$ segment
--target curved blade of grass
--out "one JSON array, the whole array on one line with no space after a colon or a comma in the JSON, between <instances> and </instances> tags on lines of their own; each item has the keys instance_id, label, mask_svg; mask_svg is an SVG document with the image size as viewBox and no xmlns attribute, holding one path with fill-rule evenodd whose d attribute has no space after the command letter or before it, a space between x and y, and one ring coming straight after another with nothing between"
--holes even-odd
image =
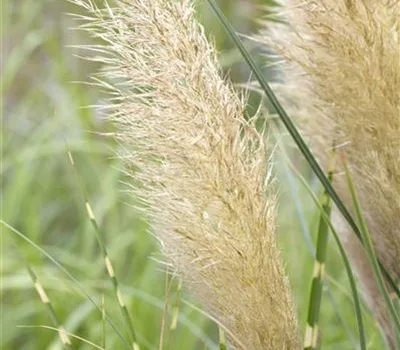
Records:
<instances>
[{"instance_id":1,"label":"curved blade of grass","mask_svg":"<svg viewBox=\"0 0 400 350\"><path fill-rule=\"evenodd\" d=\"M324 219L325 223L328 220L329 227L334 235L336 235L335 239L339 246L339 250L343 258L342 252L344 254L345 252L340 242L328 215L322 210L323 206L320 204L318 199L301 174L297 170L291 162L286 153L281 139L275 130L275 137L280 148L281 148L284 160L285 165L288 172L291 172L288 168L292 169L293 174L297 176L303 185L310 194L312 199L320 210L321 214L321 219ZM359 333L361 349L364 349L362 344L367 342L360 339L365 339L365 332L363 328L361 305L355 283L353 283L349 273L347 273L349 277L351 289L352 294L355 306L358 325L359 329ZM338 312L339 318L349 337L353 342L353 339L348 329L347 325L342 318ZM328 288L329 295L332 302L333 302L333 295ZM316 258L316 254L312 254L314 258ZM348 261L348 266L350 269L350 264ZM315 251L314 247L311 248ZM346 261L345 266L346 268Z\"/></svg>"},{"instance_id":2,"label":"curved blade of grass","mask_svg":"<svg viewBox=\"0 0 400 350\"><path fill-rule=\"evenodd\" d=\"M357 323L359 332L360 350L367 350L366 343L365 332L364 327L361 304L356 284L353 272L348 258L343 246L341 242L338 234L330 219L326 214L323 209L323 208L318 199L309 186L306 181L289 162L289 165L293 171L298 177L301 182L305 187L309 193L315 204L321 213L321 217L325 220L329 227L332 233L336 243L339 249L339 252L342 258L349 281L355 308Z\"/></svg>"},{"instance_id":3,"label":"curved blade of grass","mask_svg":"<svg viewBox=\"0 0 400 350\"><path fill-rule=\"evenodd\" d=\"M164 306L161 319L160 333L159 340L159 350L163 350L164 344L165 332L165 328L166 322L169 306L169 300L171 291L172 281L172 280L169 275L167 269L165 272L165 291Z\"/></svg>"},{"instance_id":4,"label":"curved blade of grass","mask_svg":"<svg viewBox=\"0 0 400 350\"><path fill-rule=\"evenodd\" d=\"M329 218L324 211L322 206L319 202L318 199L312 191L308 186L304 179L301 178L302 183L308 188L311 196L321 212L322 217L328 225L338 246L340 254L343 260L348 277L353 297L354 304L355 308L358 327L359 331L360 349L365 350L367 349L366 344L365 332L363 323L363 319L360 300L355 280L348 257L340 240L339 236L331 222Z\"/></svg>"},{"instance_id":5,"label":"curved blade of grass","mask_svg":"<svg viewBox=\"0 0 400 350\"><path fill-rule=\"evenodd\" d=\"M317 244L316 255L314 262L312 283L309 302L309 307L307 319L305 342L304 343L304 349L316 349L318 346L318 324L323 288L324 273L329 236L329 226L322 216L320 216L319 220ZM324 191L322 199L322 209L326 216L330 219L331 211L331 205L330 198L326 191ZM329 181L332 182L334 169L333 167L335 154L333 149L333 154L332 167L329 171L328 176Z\"/></svg>"},{"instance_id":6,"label":"curved blade of grass","mask_svg":"<svg viewBox=\"0 0 400 350\"><path fill-rule=\"evenodd\" d=\"M183 280L179 277L178 282L176 287L174 304L173 304L171 312L172 314L171 318L171 322L169 328L170 339L169 346L170 349L175 347L174 346L175 336L178 324L178 320L180 313L180 309L181 295Z\"/></svg>"},{"instance_id":7,"label":"curved blade of grass","mask_svg":"<svg viewBox=\"0 0 400 350\"><path fill-rule=\"evenodd\" d=\"M302 210L302 206L294 176L292 175L287 163L289 161L280 135L278 135L279 131L276 131L274 126L273 128L274 135L280 150L281 154L283 154L285 158L283 162L284 171L291 191L291 197L293 201L296 212L300 223L301 231L307 247L308 252L315 258L316 250L309 230Z\"/></svg>"},{"instance_id":8,"label":"curved blade of grass","mask_svg":"<svg viewBox=\"0 0 400 350\"><path fill-rule=\"evenodd\" d=\"M64 331L66 336L72 337L77 339L97 349L102 350L106 350L106 349L100 346L99 346L92 342L86 339L76 335ZM17 327L21 328L42 328L55 331L58 331L58 329L54 327L43 325L35 326L24 325L20 326Z\"/></svg>"},{"instance_id":9,"label":"curved blade of grass","mask_svg":"<svg viewBox=\"0 0 400 350\"><path fill-rule=\"evenodd\" d=\"M102 294L101 306L102 312L101 318L102 324L102 348L106 349L106 322L105 303L104 294Z\"/></svg>"},{"instance_id":10,"label":"curved blade of grass","mask_svg":"<svg viewBox=\"0 0 400 350\"><path fill-rule=\"evenodd\" d=\"M131 316L126 306L124 301L120 290L119 283L115 274L113 266L102 237L104 236L98 224L84 188L81 186L81 182L79 176L74 160L73 156L66 142L68 156L72 167L73 167L79 188L81 192L85 202L86 211L89 219L93 227L97 241L103 254L105 266L108 276L110 279L113 286L113 291L129 331L130 336L132 344L132 348L135 350L140 350L136 335Z\"/></svg>"},{"instance_id":11,"label":"curved blade of grass","mask_svg":"<svg viewBox=\"0 0 400 350\"><path fill-rule=\"evenodd\" d=\"M58 268L67 275L70 280L76 285L84 296L102 313L103 311L101 307L97 303L88 293L80 282L54 258L43 249L30 239L19 231L1 219L0 220L0 224L4 225L8 229L19 237L24 240L37 250L43 255L47 258ZM106 319L107 323L111 326L117 335L129 350L131 347L127 341L118 329L114 322L110 318L106 313Z\"/></svg>"},{"instance_id":12,"label":"curved blade of grass","mask_svg":"<svg viewBox=\"0 0 400 350\"><path fill-rule=\"evenodd\" d=\"M228 334L230 339L239 345L237 346L244 349L245 349L244 345L242 343L237 337L234 333L233 333L214 317L210 314L195 305L187 300L183 299L182 298L182 302L187 305L192 309L207 317L209 319L217 324L219 328L225 332L225 334Z\"/></svg>"},{"instance_id":13,"label":"curved blade of grass","mask_svg":"<svg viewBox=\"0 0 400 350\"><path fill-rule=\"evenodd\" d=\"M297 186L296 182L292 173L287 164L291 162L286 152L284 144L278 130L279 130L277 123L272 123L272 128L275 139L282 155L284 160L283 163L285 174L289 182L289 186L291 190L292 196L293 201L295 206L297 216L298 216L300 221L301 231L305 239L308 251L314 260L316 257L316 249L314 246L309 230L305 221L301 203L300 202ZM354 337L352 336L350 328L342 314L341 315L340 310L329 285L326 280L324 282L328 297L339 321L342 325L348 337L351 341L353 343L353 347L356 348ZM351 299L351 296L348 297Z\"/></svg>"},{"instance_id":14,"label":"curved blade of grass","mask_svg":"<svg viewBox=\"0 0 400 350\"><path fill-rule=\"evenodd\" d=\"M172 320L170 326L170 331L172 331L176 329L178 320L180 304L182 287L182 279L180 279L177 286L175 302L173 308Z\"/></svg>"},{"instance_id":15,"label":"curved blade of grass","mask_svg":"<svg viewBox=\"0 0 400 350\"><path fill-rule=\"evenodd\" d=\"M60 320L55 311L51 301L43 286L37 276L33 269L30 267L29 263L22 254L19 254L22 260L24 260L26 267L31 279L35 289L41 301L45 307L53 323L64 348L67 349L72 349L71 345L72 345L71 341ZM18 245L16 247L18 252L19 250Z\"/></svg>"},{"instance_id":16,"label":"curved blade of grass","mask_svg":"<svg viewBox=\"0 0 400 350\"><path fill-rule=\"evenodd\" d=\"M219 349L222 350L227 350L227 347L225 334L224 330L219 327Z\"/></svg>"},{"instance_id":17,"label":"curved blade of grass","mask_svg":"<svg viewBox=\"0 0 400 350\"><path fill-rule=\"evenodd\" d=\"M397 336L397 340L399 343L400 327L400 318L389 295L382 276L375 251L372 243L371 238L358 198L353 180L344 154L341 154L341 158L344 165L345 172L348 185L357 217L360 223L361 231L365 244L364 246L373 269L374 275L378 285L380 292L384 299L395 326Z\"/></svg>"},{"instance_id":18,"label":"curved blade of grass","mask_svg":"<svg viewBox=\"0 0 400 350\"><path fill-rule=\"evenodd\" d=\"M283 123L307 161L327 192L334 202L343 216L352 228L354 232L363 244L364 244L360 230L353 218L342 201L324 173L322 169L303 139L291 119L278 100L275 95L264 76L261 70L252 58L233 28L224 15L214 0L206 0L210 5L231 39L236 45L258 81L261 87L267 96ZM388 281L396 293L400 298L400 292L399 287L395 284L383 265L380 263L381 268L385 271L385 276L388 276Z\"/></svg>"}]
</instances>

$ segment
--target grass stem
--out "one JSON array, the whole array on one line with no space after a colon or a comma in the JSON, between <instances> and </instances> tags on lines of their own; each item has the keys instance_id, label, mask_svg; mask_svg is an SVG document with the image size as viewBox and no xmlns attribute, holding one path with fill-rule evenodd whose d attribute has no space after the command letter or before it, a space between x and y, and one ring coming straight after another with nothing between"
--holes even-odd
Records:
<instances>
[{"instance_id":1,"label":"grass stem","mask_svg":"<svg viewBox=\"0 0 400 350\"><path fill-rule=\"evenodd\" d=\"M360 299L355 279L354 274L352 270L351 265L343 246L339 238L339 236L329 217L326 214L323 208L318 199L309 186L304 178L294 169L293 169L293 165L289 163L295 173L297 174L300 181L306 188L318 209L320 210L322 218L326 221L333 235L335 241L339 249L339 252L343 261L347 276L349 280L351 291L353 298L356 317L359 332L360 350L367 350L365 332Z\"/></svg>"},{"instance_id":2,"label":"grass stem","mask_svg":"<svg viewBox=\"0 0 400 350\"><path fill-rule=\"evenodd\" d=\"M102 238L103 234L97 222L93 211L88 199L88 197L83 187L79 186L85 201L85 205L88 217L94 229L95 235L102 252L104 260L105 266L108 276L111 281L113 287L113 291L126 324L128 328L133 350L140 350L137 340L136 335L131 316L127 308L122 296L118 281L115 274L113 266L105 245ZM73 168L79 185L81 183L77 169L75 165L74 159L72 154L67 147L68 156L71 164Z\"/></svg>"},{"instance_id":3,"label":"grass stem","mask_svg":"<svg viewBox=\"0 0 400 350\"><path fill-rule=\"evenodd\" d=\"M329 236L329 226L326 220L321 215L319 219L318 234L316 252L316 257L314 261L313 276L309 302L309 307L306 328L306 332L304 344L304 349L310 350L318 348L318 324L323 288L323 283L325 267ZM322 201L322 210L329 219L331 212L331 205L330 198L327 192L324 190ZM333 179L334 168L335 150L333 150L332 161L332 165L328 175L328 179L331 183Z\"/></svg>"},{"instance_id":4,"label":"grass stem","mask_svg":"<svg viewBox=\"0 0 400 350\"><path fill-rule=\"evenodd\" d=\"M397 340L399 343L400 325L400 318L396 311L395 307L393 303L386 287L385 282L383 278L378 261L371 239L370 233L364 218L360 204L358 198L355 186L345 157L342 152L341 157L344 166L345 172L348 185L353 202L354 208L358 219L360 224L361 230L365 244L365 249L369 260L372 266L375 278L377 282L380 292L384 299L387 306L388 311L393 321L395 328L395 332L397 335Z\"/></svg>"}]
</instances>

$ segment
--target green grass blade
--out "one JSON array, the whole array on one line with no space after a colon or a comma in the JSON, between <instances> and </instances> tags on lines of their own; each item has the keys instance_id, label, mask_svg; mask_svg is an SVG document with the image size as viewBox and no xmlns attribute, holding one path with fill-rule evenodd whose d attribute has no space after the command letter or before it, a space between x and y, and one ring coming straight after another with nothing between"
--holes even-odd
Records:
<instances>
[{"instance_id":1,"label":"green grass blade","mask_svg":"<svg viewBox=\"0 0 400 350\"><path fill-rule=\"evenodd\" d=\"M51 301L43 286L40 282L37 276L32 268L30 267L28 262L26 260L26 267L33 283L34 287L38 294L41 301L46 308L52 321L64 348L67 349L72 349L71 345L72 345L70 338L61 323L55 311Z\"/></svg>"},{"instance_id":2,"label":"green grass blade","mask_svg":"<svg viewBox=\"0 0 400 350\"><path fill-rule=\"evenodd\" d=\"M198 307L192 303L184 299L182 299L182 303L186 304L186 305L190 306L190 308L202 314L212 321L216 323L218 325L219 329L223 330L225 334L227 334L232 341L236 343L239 348L241 348L245 349L245 347L241 341L237 336L214 317L210 314ZM220 346L220 341L219 344Z\"/></svg>"},{"instance_id":3,"label":"green grass blade","mask_svg":"<svg viewBox=\"0 0 400 350\"><path fill-rule=\"evenodd\" d=\"M179 314L181 297L182 285L182 279L180 279L178 283L176 294L176 297L172 312L172 318L170 326L170 331L174 331L177 327L178 318Z\"/></svg>"},{"instance_id":4,"label":"green grass blade","mask_svg":"<svg viewBox=\"0 0 400 350\"><path fill-rule=\"evenodd\" d=\"M384 267L380 262L378 259L378 264L381 271L384 277L388 283L390 285L398 300L400 300L400 296L399 287L392 277L387 271Z\"/></svg>"},{"instance_id":5,"label":"green grass blade","mask_svg":"<svg viewBox=\"0 0 400 350\"><path fill-rule=\"evenodd\" d=\"M303 348L309 350L318 348L318 324L320 309L322 298L324 274L327 252L329 236L329 226L321 215L319 220L317 244L316 257L314 261L313 276L309 302L309 307L307 320L305 342ZM324 190L322 201L322 209L326 216L330 219L331 211L331 204L329 195ZM329 181L332 182L334 170L333 165L329 172L328 177ZM331 156L335 159L335 153Z\"/></svg>"},{"instance_id":6,"label":"green grass blade","mask_svg":"<svg viewBox=\"0 0 400 350\"><path fill-rule=\"evenodd\" d=\"M102 332L102 340L101 344L102 348L106 349L106 319L105 304L104 293L102 296L101 304L102 316L101 314Z\"/></svg>"},{"instance_id":7,"label":"green grass blade","mask_svg":"<svg viewBox=\"0 0 400 350\"><path fill-rule=\"evenodd\" d=\"M103 314L103 310L97 303L88 293L80 282L52 256L25 235L1 219L0 218L0 223L7 228L13 233L28 243L37 250L43 255L47 258L71 280L79 289L84 296ZM123 342L129 350L131 347L127 341L118 329L114 322L110 318L106 313L106 321L113 329L122 342Z\"/></svg>"},{"instance_id":8,"label":"green grass blade","mask_svg":"<svg viewBox=\"0 0 400 350\"><path fill-rule=\"evenodd\" d=\"M158 350L163 350L165 338L165 329L167 317L169 306L169 301L172 283L172 280L169 275L167 269L165 272L165 295L163 313L162 312L160 331L159 341L159 345Z\"/></svg>"},{"instance_id":9,"label":"green grass blade","mask_svg":"<svg viewBox=\"0 0 400 350\"><path fill-rule=\"evenodd\" d=\"M242 42L231 25L227 20L215 1L216 0L207 0L223 26L239 50L255 76L280 118L309 164L312 169L346 220L362 243L362 236L359 228L351 215L324 173L322 169L303 139L292 121L276 97L264 76L261 70L252 58ZM398 296L400 297L400 290L394 283L392 286ZM385 275L390 275L386 270ZM385 269L383 265L380 266Z\"/></svg>"},{"instance_id":10,"label":"green grass blade","mask_svg":"<svg viewBox=\"0 0 400 350\"><path fill-rule=\"evenodd\" d=\"M343 154L342 158L344 166L347 181L350 192L357 217L360 223L361 231L365 245L365 249L373 269L374 275L378 285L380 292L384 299L395 326L396 334L400 334L400 318L396 311L396 310L387 290L380 268L376 254L372 243L370 234L366 223L362 211L358 198L355 186L346 160Z\"/></svg>"},{"instance_id":11,"label":"green grass blade","mask_svg":"<svg viewBox=\"0 0 400 350\"><path fill-rule=\"evenodd\" d=\"M65 332L65 336L71 337L79 340L82 342L87 344L95 348L96 349L102 350L106 350L106 349L93 343L86 339L81 337L74 334ZM59 331L58 330L57 328L44 325L39 325L41 326L18 326L21 328L41 328L55 331Z\"/></svg>"},{"instance_id":12,"label":"green grass blade","mask_svg":"<svg viewBox=\"0 0 400 350\"><path fill-rule=\"evenodd\" d=\"M130 336L132 344L132 349L136 350L140 349L138 344L135 330L133 325L132 318L127 308L122 296L118 280L115 274L113 266L102 237L104 237L103 233L100 228L98 224L84 188L79 184L81 184L76 166L75 165L74 159L72 154L67 147L68 151L68 156L72 167L73 167L80 190L84 198L86 210L89 219L93 227L95 234L97 240L103 254L105 266L108 276L111 281L113 287L113 291L129 331Z\"/></svg>"},{"instance_id":13,"label":"green grass blade","mask_svg":"<svg viewBox=\"0 0 400 350\"><path fill-rule=\"evenodd\" d=\"M309 253L315 260L316 254L316 249L315 247L304 217L302 205L299 196L296 180L290 169L288 164L291 163L286 151L285 146L282 140L277 123L272 123L273 134L279 148L280 153L283 157L283 164L285 175L288 181L297 215L300 221L301 230ZM329 300L330 301L338 319L352 343L354 348L356 347L354 337L352 336L350 328L340 310L329 285L326 279L324 282Z\"/></svg>"},{"instance_id":14,"label":"green grass blade","mask_svg":"<svg viewBox=\"0 0 400 350\"><path fill-rule=\"evenodd\" d=\"M219 327L219 349L222 350L227 350L227 347L225 334L224 330Z\"/></svg>"},{"instance_id":15,"label":"green grass blade","mask_svg":"<svg viewBox=\"0 0 400 350\"><path fill-rule=\"evenodd\" d=\"M292 169L309 193L314 202L320 211L322 217L327 223L332 234L339 249L339 252L342 258L349 281L353 299L359 333L360 349L365 350L367 349L366 344L366 340L360 299L357 288L354 275L349 260L335 228L332 224L329 218L324 211L323 208L318 199L309 186L304 178L292 167ZM290 167L292 165L289 163Z\"/></svg>"}]
</instances>

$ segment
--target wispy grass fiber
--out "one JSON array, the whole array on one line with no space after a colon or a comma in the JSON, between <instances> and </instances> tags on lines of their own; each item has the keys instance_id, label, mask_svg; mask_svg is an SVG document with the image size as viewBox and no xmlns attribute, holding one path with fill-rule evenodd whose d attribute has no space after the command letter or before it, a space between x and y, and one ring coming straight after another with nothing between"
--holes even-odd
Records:
<instances>
[{"instance_id":1,"label":"wispy grass fiber","mask_svg":"<svg viewBox=\"0 0 400 350\"><path fill-rule=\"evenodd\" d=\"M82 27L106 42L104 46L86 47L100 54L96 59L107 65L98 83L110 90L113 104L109 106L108 115L118 127L116 136L126 148L126 153L122 155L132 176L130 183L132 190L143 202L141 209L150 222L168 263L184 278L191 291L202 300L210 312L226 330L231 342L241 349L297 349L299 345L296 317L275 236L276 194L270 173L269 154L263 136L257 132L253 119L246 120L244 114L246 101L238 96L229 82L221 78L215 50L206 40L203 29L195 19L191 1L117 1L118 7L114 9L99 10L90 2L74 1L88 9L92 15ZM112 84L103 82L107 78Z\"/></svg>"}]
</instances>

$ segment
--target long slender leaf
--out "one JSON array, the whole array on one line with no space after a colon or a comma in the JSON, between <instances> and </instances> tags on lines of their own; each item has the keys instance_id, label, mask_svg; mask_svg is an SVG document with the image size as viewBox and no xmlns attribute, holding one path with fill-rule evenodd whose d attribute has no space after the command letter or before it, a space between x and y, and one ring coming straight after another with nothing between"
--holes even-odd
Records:
<instances>
[{"instance_id":1,"label":"long slender leaf","mask_svg":"<svg viewBox=\"0 0 400 350\"><path fill-rule=\"evenodd\" d=\"M400 318L396 311L396 310L387 290L383 277L381 273L376 254L372 243L370 234L361 209L356 190L351 174L346 161L344 155L342 158L346 175L346 177L353 203L357 217L360 223L361 230L365 244L366 252L372 266L374 275L378 285L379 290L385 301L388 310L393 320L396 330L396 334L400 334Z\"/></svg>"},{"instance_id":2,"label":"long slender leaf","mask_svg":"<svg viewBox=\"0 0 400 350\"><path fill-rule=\"evenodd\" d=\"M223 350L227 350L227 346L226 341L225 334L223 329L219 328L219 338L220 348L218 349Z\"/></svg>"},{"instance_id":3,"label":"long slender leaf","mask_svg":"<svg viewBox=\"0 0 400 350\"><path fill-rule=\"evenodd\" d=\"M82 342L87 344L97 349L101 350L105 350L106 349L102 347L97 345L94 343L82 337L78 336L74 334L65 332L65 335L70 337L75 338L81 341ZM58 331L58 329L54 327L44 325L34 326L28 326L22 325L24 326L18 326L21 328L41 328L56 331Z\"/></svg>"},{"instance_id":4,"label":"long slender leaf","mask_svg":"<svg viewBox=\"0 0 400 350\"><path fill-rule=\"evenodd\" d=\"M356 313L356 317L359 331L359 335L360 345L361 350L366 350L366 342L364 326L362 315L361 304L356 285L353 273L352 272L350 264L345 251L341 243L338 235L334 227L331 222L329 217L323 209L323 206L319 202L313 191L307 183L303 176L300 174L291 162L285 152L283 151L284 161L298 178L303 185L309 193L312 199L321 212L321 217L328 225L331 231L338 246L340 254L344 263L347 275L348 275ZM281 144L281 141L279 140L278 144Z\"/></svg>"},{"instance_id":5,"label":"long slender leaf","mask_svg":"<svg viewBox=\"0 0 400 350\"><path fill-rule=\"evenodd\" d=\"M29 263L25 257L21 252L20 257L24 261L28 272L41 301L45 307L53 323L55 328L58 332L59 339L61 340L63 348L67 349L71 349L71 341L60 320L56 313L50 298L45 290L38 277ZM16 245L17 251L19 251L18 245Z\"/></svg>"},{"instance_id":6,"label":"long slender leaf","mask_svg":"<svg viewBox=\"0 0 400 350\"><path fill-rule=\"evenodd\" d=\"M297 215L300 221L301 231L303 235L307 245L307 249L312 257L315 259L316 257L316 249L314 246L311 236L304 218L303 208L300 202L296 181L294 176L288 165L291 161L285 149L285 146L279 133L279 129L277 123L272 123L272 128L275 139L280 150L280 153L283 157L283 165L285 174L289 183L289 186L291 189L292 198L295 206ZM330 286L326 280L324 281L325 285L327 294L330 301L334 310L348 337L354 345L353 347L356 348L354 337L352 335L349 326L346 322L345 319L341 313L337 303L331 290Z\"/></svg>"},{"instance_id":7,"label":"long slender leaf","mask_svg":"<svg viewBox=\"0 0 400 350\"><path fill-rule=\"evenodd\" d=\"M314 263L313 276L309 302L309 308L307 320L305 341L304 345L304 349L316 349L318 345L317 343L318 335L318 325L321 301L322 301L323 283L329 236L329 227L327 223L323 218L321 213L319 221L316 256ZM331 204L330 197L325 190L323 194L322 205L323 212L330 218L331 212ZM329 172L328 177L329 181L333 182L334 166L334 161L332 161L332 167ZM335 158L335 154L333 153L332 157Z\"/></svg>"},{"instance_id":8,"label":"long slender leaf","mask_svg":"<svg viewBox=\"0 0 400 350\"><path fill-rule=\"evenodd\" d=\"M121 293L118 280L115 274L113 266L102 237L104 236L98 224L84 188L81 185L80 177L75 164L73 156L66 142L68 156L76 177L78 185L85 202L85 205L88 216L94 230L96 238L102 252L104 258L105 266L108 276L111 281L113 288L114 294L129 331L130 336L132 344L134 350L139 350L139 346L137 342L136 332L135 331L131 316L126 306Z\"/></svg>"},{"instance_id":9,"label":"long slender leaf","mask_svg":"<svg viewBox=\"0 0 400 350\"><path fill-rule=\"evenodd\" d=\"M0 223L7 228L13 233L28 243L32 246L48 259L59 269L68 276L68 277L79 289L84 296L103 314L103 311L101 307L88 293L80 282L52 256L25 235L9 224L1 219L0 218ZM128 349L132 349L129 344L110 317L106 313L105 317L107 322L113 329L122 342L126 345Z\"/></svg>"},{"instance_id":10,"label":"long slender leaf","mask_svg":"<svg viewBox=\"0 0 400 350\"><path fill-rule=\"evenodd\" d=\"M362 350L366 350L366 343L365 332L362 313L361 307L361 303L358 292L355 280L348 257L340 240L337 232L335 228L331 223L330 219L324 211L322 205L320 204L318 199L308 185L305 179L294 169L294 170L302 184L303 184L309 193L314 202L319 209L322 217L326 222L328 224L337 245L345 267L346 273L347 273L353 298L359 332L360 348ZM292 165L289 163L290 167Z\"/></svg>"}]
</instances>

